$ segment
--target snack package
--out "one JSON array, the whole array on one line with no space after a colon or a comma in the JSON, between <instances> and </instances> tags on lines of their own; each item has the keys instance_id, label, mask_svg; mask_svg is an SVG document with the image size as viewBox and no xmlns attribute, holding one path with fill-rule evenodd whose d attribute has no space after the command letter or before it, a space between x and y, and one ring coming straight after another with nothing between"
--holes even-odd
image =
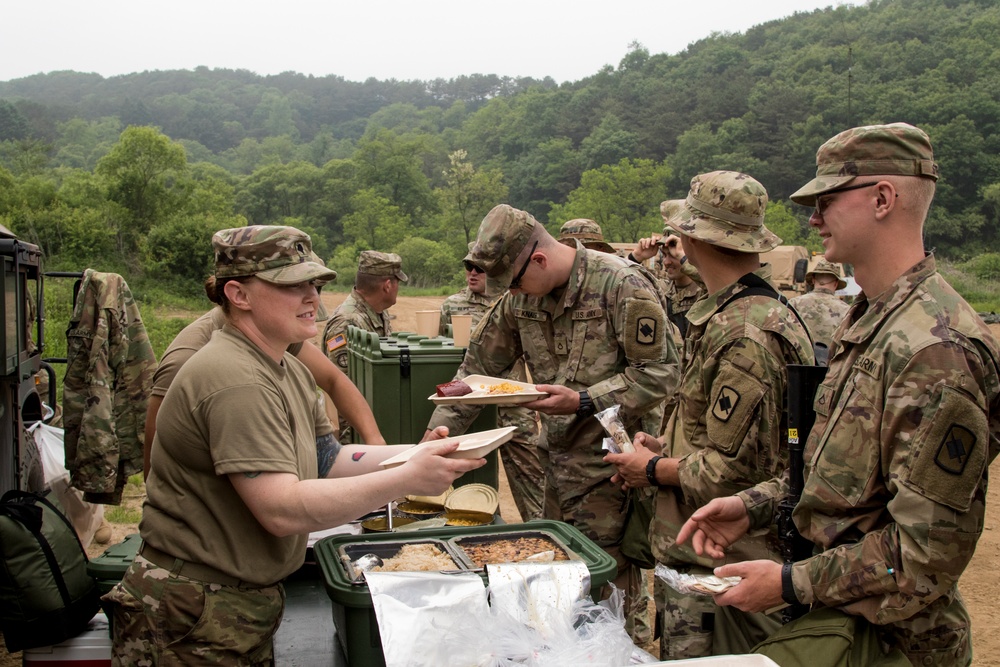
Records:
<instances>
[{"instance_id":1,"label":"snack package","mask_svg":"<svg viewBox=\"0 0 1000 667\"><path fill-rule=\"evenodd\" d=\"M619 416L620 405L614 405L595 415L610 437L611 444L605 438L605 448L615 453L630 453L635 451L634 446Z\"/></svg>"},{"instance_id":2,"label":"snack package","mask_svg":"<svg viewBox=\"0 0 1000 667\"><path fill-rule=\"evenodd\" d=\"M684 574L662 564L657 564L654 571L655 575L666 583L672 588L680 593L687 594L712 595L720 593L740 583L742 577L720 577L712 575Z\"/></svg>"}]
</instances>

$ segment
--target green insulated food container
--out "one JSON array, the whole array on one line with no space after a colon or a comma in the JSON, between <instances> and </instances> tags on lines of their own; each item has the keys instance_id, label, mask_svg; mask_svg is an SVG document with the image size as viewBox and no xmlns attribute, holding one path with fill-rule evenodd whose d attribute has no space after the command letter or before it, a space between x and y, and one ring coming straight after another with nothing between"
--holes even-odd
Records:
<instances>
[{"instance_id":1,"label":"green insulated food container","mask_svg":"<svg viewBox=\"0 0 1000 667\"><path fill-rule=\"evenodd\" d=\"M465 348L456 348L451 338L439 337L430 338L415 334L403 332L380 338L377 334L348 326L348 374L371 407L379 428L388 444L416 444L422 439L435 405L428 398L436 392L436 386L452 380L464 356ZM459 477L454 484L483 483L498 489L498 451L493 451L486 457L488 465ZM469 429L469 433L497 429L496 406L484 406Z\"/></svg>"}]
</instances>

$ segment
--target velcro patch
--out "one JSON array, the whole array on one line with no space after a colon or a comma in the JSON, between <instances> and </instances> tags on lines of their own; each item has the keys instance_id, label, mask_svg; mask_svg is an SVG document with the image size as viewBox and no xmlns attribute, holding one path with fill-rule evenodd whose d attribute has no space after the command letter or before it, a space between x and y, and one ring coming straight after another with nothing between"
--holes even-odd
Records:
<instances>
[{"instance_id":1,"label":"velcro patch","mask_svg":"<svg viewBox=\"0 0 1000 667\"><path fill-rule=\"evenodd\" d=\"M663 357L667 330L665 313L657 301L632 298L626 300L625 313L625 353L630 362L643 361L660 361Z\"/></svg>"},{"instance_id":2,"label":"velcro patch","mask_svg":"<svg viewBox=\"0 0 1000 667\"><path fill-rule=\"evenodd\" d=\"M908 470L907 485L933 500L959 511L968 511L987 464L986 436L989 432L985 411L965 394L949 387L944 387L939 405L932 415L925 415L926 424L921 424L913 440L913 455L917 458L903 470Z\"/></svg>"},{"instance_id":3,"label":"velcro patch","mask_svg":"<svg viewBox=\"0 0 1000 667\"><path fill-rule=\"evenodd\" d=\"M328 352L332 352L347 344L347 339L345 334L339 334L328 340L326 344Z\"/></svg>"}]
</instances>

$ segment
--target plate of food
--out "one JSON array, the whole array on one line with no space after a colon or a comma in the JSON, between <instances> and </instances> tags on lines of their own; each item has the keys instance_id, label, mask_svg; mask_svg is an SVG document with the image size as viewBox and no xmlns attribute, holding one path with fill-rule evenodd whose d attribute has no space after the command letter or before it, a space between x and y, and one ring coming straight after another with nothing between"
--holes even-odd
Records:
<instances>
[{"instance_id":1,"label":"plate of food","mask_svg":"<svg viewBox=\"0 0 1000 667\"><path fill-rule=\"evenodd\" d=\"M429 400L437 404L500 405L510 405L528 402L547 397L549 393L537 391L534 385L530 383L482 375L470 375L460 380L455 380L437 386L435 394L429 396Z\"/></svg>"},{"instance_id":2,"label":"plate of food","mask_svg":"<svg viewBox=\"0 0 1000 667\"><path fill-rule=\"evenodd\" d=\"M422 448L432 445L448 442L459 442L459 448L447 456L451 458L461 458L470 459L483 457L490 452L511 439L516 427L504 427L496 429L425 442L413 446L394 456L383 461L379 464L385 468L401 465L407 461Z\"/></svg>"}]
</instances>

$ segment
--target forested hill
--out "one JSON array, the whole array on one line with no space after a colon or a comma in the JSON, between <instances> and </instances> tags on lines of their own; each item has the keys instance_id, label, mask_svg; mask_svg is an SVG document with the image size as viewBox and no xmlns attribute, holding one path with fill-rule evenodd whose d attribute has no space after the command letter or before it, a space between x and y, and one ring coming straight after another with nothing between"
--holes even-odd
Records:
<instances>
[{"instance_id":1,"label":"forested hill","mask_svg":"<svg viewBox=\"0 0 1000 667\"><path fill-rule=\"evenodd\" d=\"M765 184L774 201L784 200L813 173L815 149L827 138L852 125L907 120L930 133L942 174L927 231L928 244L946 256L965 257L1000 248L1000 4L994 0L871 0L868 4L803 12L735 34L715 34L674 55L652 54L637 44L618 63L571 84L477 74L450 80L349 82L338 76L314 77L291 73L265 77L243 70L156 71L106 78L94 74L56 72L0 83L0 221L47 241L22 189L49 182L52 196L41 200L50 222L64 219L51 212L59 204L86 218L68 191L98 193L116 204L113 218L139 217L131 243L147 248L146 234L181 214L217 223L225 217L257 224L283 221L306 227L329 248L348 254L364 247L387 246L407 237L449 247L457 256L484 211L501 199L528 210L553 226L570 217L597 218L613 241L628 241L660 228L657 202L682 195L692 174L722 168L746 171ZM120 181L145 140L183 152L152 181L172 195L155 205L134 201L135 189ZM789 242L805 241L805 210L789 204L767 214ZM21 190L16 205L4 201L4 183ZM157 128L138 138L122 131L131 125ZM212 192L189 201L199 187Z\"/></svg>"}]
</instances>

